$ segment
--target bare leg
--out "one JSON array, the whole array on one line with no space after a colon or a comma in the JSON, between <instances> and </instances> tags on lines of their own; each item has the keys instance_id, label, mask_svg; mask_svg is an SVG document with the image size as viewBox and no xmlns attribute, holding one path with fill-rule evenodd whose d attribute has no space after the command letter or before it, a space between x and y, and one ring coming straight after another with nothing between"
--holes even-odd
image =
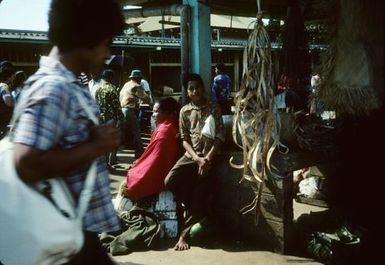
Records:
<instances>
[{"instance_id":1,"label":"bare leg","mask_svg":"<svg viewBox=\"0 0 385 265\"><path fill-rule=\"evenodd\" d=\"M178 241L174 247L174 250L180 251L187 250L191 247L190 246L187 240L187 236L190 227L186 226L186 224L187 212L185 208L182 204L180 200L177 199L176 204L177 205L176 209L177 211L178 229L180 232Z\"/></svg>"},{"instance_id":2,"label":"bare leg","mask_svg":"<svg viewBox=\"0 0 385 265\"><path fill-rule=\"evenodd\" d=\"M165 180L165 184L168 189L172 191L177 201L177 210L178 226L179 238L173 250L181 251L190 249L189 234L190 230L193 225L201 220L206 212L202 209L205 208L206 189L204 189L205 183L200 183L197 175L190 172L198 172L198 165L193 161L183 156L176 164Z\"/></svg>"},{"instance_id":3,"label":"bare leg","mask_svg":"<svg viewBox=\"0 0 385 265\"><path fill-rule=\"evenodd\" d=\"M174 250L181 251L188 250L190 247L190 243L188 239L190 230L193 225L197 222L199 221L199 219L192 215L191 211L185 208L185 206L180 205L180 211L178 215L177 216L180 229L181 228L178 241L174 247Z\"/></svg>"},{"instance_id":4,"label":"bare leg","mask_svg":"<svg viewBox=\"0 0 385 265\"><path fill-rule=\"evenodd\" d=\"M178 241L174 247L174 250L181 251L188 250L190 247L190 245L187 240L187 235L190 229L190 227L189 227L185 229L181 232L181 233L179 237Z\"/></svg>"}]
</instances>

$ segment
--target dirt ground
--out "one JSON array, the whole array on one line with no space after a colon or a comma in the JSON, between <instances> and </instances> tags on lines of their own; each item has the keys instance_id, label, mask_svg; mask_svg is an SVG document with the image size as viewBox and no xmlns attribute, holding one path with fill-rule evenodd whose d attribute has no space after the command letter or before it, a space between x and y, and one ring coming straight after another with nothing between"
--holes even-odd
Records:
<instances>
[{"instance_id":1,"label":"dirt ground","mask_svg":"<svg viewBox=\"0 0 385 265\"><path fill-rule=\"evenodd\" d=\"M212 248L192 247L190 250L181 252L173 250L171 245L165 249L157 250L152 250L141 252L134 252L128 255L114 257L115 261L120 262L117 264L136 265L242 265L279 265L283 264L300 265L310 265L321 264L310 259L292 256L281 255L266 251L247 250L243 245L238 248Z\"/></svg>"},{"instance_id":2,"label":"dirt ground","mask_svg":"<svg viewBox=\"0 0 385 265\"><path fill-rule=\"evenodd\" d=\"M308 258L292 256L282 255L267 251L259 250L252 246L244 244L240 242L225 242L221 241L208 243L203 246L194 246L187 251L175 251L173 247L176 241L169 239L165 239L153 250L136 251L126 255L112 257L118 264L135 265L229 265L272 265L289 264L293 265L298 264L304 265L317 264L322 264ZM120 183L123 180L130 165L134 160L134 155L132 150L121 148L118 153L119 164L110 170L111 191L114 196ZM300 214L323 210L324 208L294 202L294 218L297 218Z\"/></svg>"}]
</instances>

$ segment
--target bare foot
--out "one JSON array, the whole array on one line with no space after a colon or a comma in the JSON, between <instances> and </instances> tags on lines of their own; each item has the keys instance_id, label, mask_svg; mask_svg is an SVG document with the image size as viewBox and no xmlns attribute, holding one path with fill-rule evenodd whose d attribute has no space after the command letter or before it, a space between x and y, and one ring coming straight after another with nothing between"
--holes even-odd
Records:
<instances>
[{"instance_id":1,"label":"bare foot","mask_svg":"<svg viewBox=\"0 0 385 265\"><path fill-rule=\"evenodd\" d=\"M186 241L184 237L180 237L177 243L174 247L174 250L181 251L187 250L191 247L190 246L187 241Z\"/></svg>"}]
</instances>

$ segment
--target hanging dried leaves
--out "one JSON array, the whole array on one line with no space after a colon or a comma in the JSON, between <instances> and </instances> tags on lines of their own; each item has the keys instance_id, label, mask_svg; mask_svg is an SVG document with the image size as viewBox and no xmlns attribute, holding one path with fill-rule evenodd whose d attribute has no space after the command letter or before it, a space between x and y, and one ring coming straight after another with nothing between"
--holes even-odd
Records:
<instances>
[{"instance_id":1,"label":"hanging dried leaves","mask_svg":"<svg viewBox=\"0 0 385 265\"><path fill-rule=\"evenodd\" d=\"M245 207L241 210L244 214L253 210L256 210L256 223L258 223L259 211L261 200L261 194L268 169L269 157L274 149L279 145L279 135L280 121L278 113L274 106L274 91L272 83L273 78L271 52L271 43L267 32L264 27L262 20L262 12L258 12L257 18L250 34L244 51L243 60L243 73L240 91L236 95L234 99L235 105L235 111L232 132L235 143L243 149L243 165L235 165L230 158L230 164L236 168L242 168L243 172L241 182L246 180L251 184L256 194L253 202Z\"/></svg>"}]
</instances>

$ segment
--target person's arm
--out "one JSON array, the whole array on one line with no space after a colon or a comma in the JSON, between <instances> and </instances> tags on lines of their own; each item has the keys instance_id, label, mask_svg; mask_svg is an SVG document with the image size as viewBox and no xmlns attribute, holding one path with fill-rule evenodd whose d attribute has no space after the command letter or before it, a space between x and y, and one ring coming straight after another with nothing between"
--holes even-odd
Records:
<instances>
[{"instance_id":1,"label":"person's arm","mask_svg":"<svg viewBox=\"0 0 385 265\"><path fill-rule=\"evenodd\" d=\"M42 84L34 90L28 100L34 103L23 109L19 117L13 133L13 140L15 144L14 158L16 169L20 176L24 181L29 182L53 177L62 176L76 169L81 169L95 158L112 150L118 146L119 142L119 131L112 125L106 125L90 127L91 122L85 119L86 113L80 114L76 109L79 105L73 105L73 98L67 83L47 82ZM67 142L66 147L59 149L59 142ZM96 106L91 106L97 115ZM76 135L80 136L77 138L69 138ZM82 130L82 133L77 133L78 130ZM73 112L67 111L71 109L75 110Z\"/></svg>"},{"instance_id":2,"label":"person's arm","mask_svg":"<svg viewBox=\"0 0 385 265\"><path fill-rule=\"evenodd\" d=\"M182 144L184 148L191 157L191 159L197 163L199 167L198 172L200 175L204 175L202 169L209 166L209 161L203 157L200 156L196 153L191 144L190 133L190 127L189 118L184 111L183 107L181 111L180 110L179 121L180 135L182 140Z\"/></svg>"},{"instance_id":3,"label":"person's arm","mask_svg":"<svg viewBox=\"0 0 385 265\"><path fill-rule=\"evenodd\" d=\"M212 147L208 153L206 154L205 158L209 161L211 162L215 156L217 154L218 154L222 144L222 141L220 139L216 138L214 141L214 143Z\"/></svg>"},{"instance_id":4,"label":"person's arm","mask_svg":"<svg viewBox=\"0 0 385 265\"><path fill-rule=\"evenodd\" d=\"M184 148L188 153L191 156L192 160L197 161L199 161L199 157L200 158L191 145L188 141L184 140L183 140L182 144Z\"/></svg>"},{"instance_id":5,"label":"person's arm","mask_svg":"<svg viewBox=\"0 0 385 265\"><path fill-rule=\"evenodd\" d=\"M83 166L96 158L117 148L120 142L119 130L113 125L102 125L91 128L90 140L74 148L68 149L53 149L46 151L40 150L34 147L20 143L15 143L15 149L14 154L16 169L21 179L26 182L31 182L62 175L70 172Z\"/></svg>"}]
</instances>

